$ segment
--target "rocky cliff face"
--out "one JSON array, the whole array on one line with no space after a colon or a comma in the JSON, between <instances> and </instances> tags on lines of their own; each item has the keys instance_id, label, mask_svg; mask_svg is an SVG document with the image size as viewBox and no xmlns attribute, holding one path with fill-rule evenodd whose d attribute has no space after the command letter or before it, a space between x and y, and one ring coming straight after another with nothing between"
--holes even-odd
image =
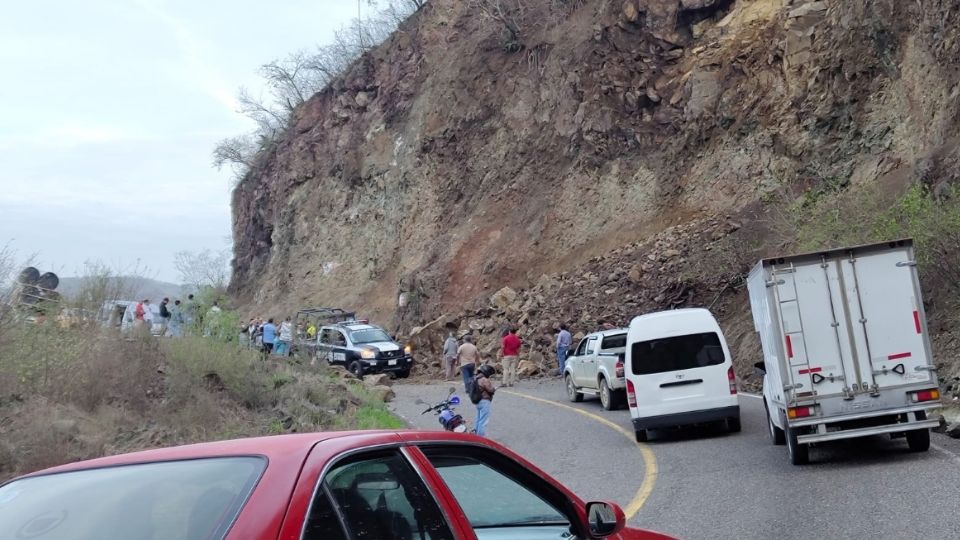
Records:
<instances>
[{"instance_id":1,"label":"rocky cliff face","mask_svg":"<svg viewBox=\"0 0 960 540\"><path fill-rule=\"evenodd\" d=\"M232 289L251 309L289 310L301 305L345 305L409 327L457 309L506 285L526 287L626 246L639 245L676 226L693 227L709 236L730 221L746 223L736 265L778 245L774 235L766 234L759 216L774 196L790 196L831 183L903 185L916 179L933 183L949 180L956 160L955 138L960 90L957 61L960 0L944 0L792 0L520 0L525 9L515 12L520 39L507 41L501 24L485 19L461 0L432 0L383 46L363 57L347 75L303 106L285 138L261 156L258 167L237 186L233 197L235 256ZM686 270L647 260L647 250L632 250L617 279L629 280L632 271L658 275L657 288ZM608 298L578 298L572 286L565 291L582 312L601 313ZM650 305L674 300L671 290L638 292ZM706 267L696 279L716 284L720 271Z\"/></svg>"}]
</instances>

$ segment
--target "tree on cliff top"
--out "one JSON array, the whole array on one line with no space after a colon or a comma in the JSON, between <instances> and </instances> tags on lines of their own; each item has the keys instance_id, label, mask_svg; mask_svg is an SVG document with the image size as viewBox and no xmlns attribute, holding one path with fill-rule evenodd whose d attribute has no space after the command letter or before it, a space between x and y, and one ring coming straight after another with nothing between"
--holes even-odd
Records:
<instances>
[{"instance_id":1,"label":"tree on cliff top","mask_svg":"<svg viewBox=\"0 0 960 540\"><path fill-rule=\"evenodd\" d=\"M213 152L213 165L220 170L225 165L231 165L238 181L253 167L257 155L278 140L287 129L295 111L314 95L344 73L350 65L367 51L385 41L402 22L426 4L426 0L358 0L358 8L361 1L382 7L375 15L362 19L358 17L349 24L334 33L331 43L318 47L314 52L298 51L263 65L258 72L263 81L264 92L256 94L243 87L238 93L239 112L253 121L256 127L252 133L227 138L218 143Z\"/></svg>"}]
</instances>

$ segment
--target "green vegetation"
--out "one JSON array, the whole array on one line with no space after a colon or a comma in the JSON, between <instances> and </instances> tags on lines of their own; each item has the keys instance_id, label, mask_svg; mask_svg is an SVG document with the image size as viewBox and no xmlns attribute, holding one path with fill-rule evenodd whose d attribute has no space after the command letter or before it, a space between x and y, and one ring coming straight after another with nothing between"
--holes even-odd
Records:
<instances>
[{"instance_id":1,"label":"green vegetation","mask_svg":"<svg viewBox=\"0 0 960 540\"><path fill-rule=\"evenodd\" d=\"M258 352L241 349L228 340L191 336L180 339L156 338L141 332L121 333L91 324L64 326L51 317L44 323L35 324L6 319L0 325L0 479L65 462L145 448L241 437L335 429L399 428L404 425L360 384L345 382L332 373L278 359L262 360Z\"/></svg>"}]
</instances>

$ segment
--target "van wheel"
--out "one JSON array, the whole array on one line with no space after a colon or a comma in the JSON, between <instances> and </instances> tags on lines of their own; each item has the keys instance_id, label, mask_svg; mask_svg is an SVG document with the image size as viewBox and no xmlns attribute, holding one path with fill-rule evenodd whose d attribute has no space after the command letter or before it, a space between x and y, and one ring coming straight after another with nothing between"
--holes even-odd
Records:
<instances>
[{"instance_id":1,"label":"van wheel","mask_svg":"<svg viewBox=\"0 0 960 540\"><path fill-rule=\"evenodd\" d=\"M569 400L572 402L582 402L583 394L577 391L577 389L571 376L568 373L565 377L566 388Z\"/></svg>"},{"instance_id":2,"label":"van wheel","mask_svg":"<svg viewBox=\"0 0 960 540\"><path fill-rule=\"evenodd\" d=\"M794 428L787 428L786 433L786 441L791 462L794 465L804 465L809 463L809 446L805 444L800 444L797 439L798 430Z\"/></svg>"},{"instance_id":3,"label":"van wheel","mask_svg":"<svg viewBox=\"0 0 960 540\"><path fill-rule=\"evenodd\" d=\"M765 409L768 422L768 433L773 444L780 447L786 443L784 431L776 426L772 421L766 402L765 404Z\"/></svg>"},{"instance_id":4,"label":"van wheel","mask_svg":"<svg viewBox=\"0 0 960 540\"><path fill-rule=\"evenodd\" d=\"M635 438L637 442L648 442L648 431L644 429L639 429L635 431Z\"/></svg>"},{"instance_id":5,"label":"van wheel","mask_svg":"<svg viewBox=\"0 0 960 540\"><path fill-rule=\"evenodd\" d=\"M726 419L726 425L729 432L734 433L739 433L741 430L741 422L739 417L730 417Z\"/></svg>"},{"instance_id":6,"label":"van wheel","mask_svg":"<svg viewBox=\"0 0 960 540\"><path fill-rule=\"evenodd\" d=\"M599 383L599 391L601 404L605 410L609 411L615 408L614 398L605 378L601 377Z\"/></svg>"}]
</instances>

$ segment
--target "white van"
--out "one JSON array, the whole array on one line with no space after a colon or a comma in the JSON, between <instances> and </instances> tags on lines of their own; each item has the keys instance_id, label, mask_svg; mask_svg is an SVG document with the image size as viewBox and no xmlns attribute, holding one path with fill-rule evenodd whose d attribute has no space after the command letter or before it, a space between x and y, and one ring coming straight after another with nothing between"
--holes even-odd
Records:
<instances>
[{"instance_id":1,"label":"white van","mask_svg":"<svg viewBox=\"0 0 960 540\"><path fill-rule=\"evenodd\" d=\"M625 371L628 403L638 442L647 441L648 430L711 422L724 421L731 432L740 432L740 414L735 377L730 352L718 323L707 309L681 309L648 314L634 318L628 330Z\"/></svg>"}]
</instances>

